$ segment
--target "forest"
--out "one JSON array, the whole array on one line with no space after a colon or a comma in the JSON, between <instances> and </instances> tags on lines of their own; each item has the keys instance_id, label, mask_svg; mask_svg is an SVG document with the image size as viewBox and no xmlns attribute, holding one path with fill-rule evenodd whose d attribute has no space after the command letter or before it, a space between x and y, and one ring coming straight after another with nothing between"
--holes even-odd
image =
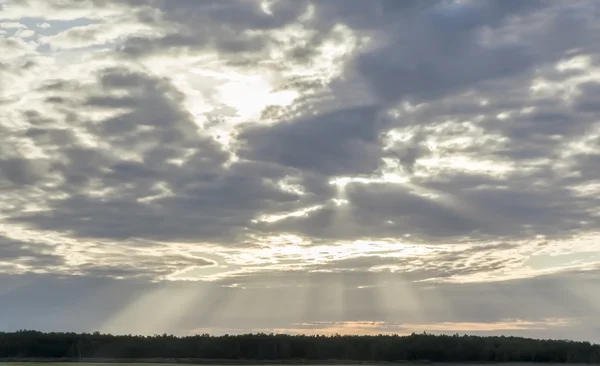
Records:
<instances>
[{"instance_id":1,"label":"forest","mask_svg":"<svg viewBox=\"0 0 600 366\"><path fill-rule=\"evenodd\" d=\"M560 340L541 340L503 336L487 337L467 335L436 335L428 334L359 336L343 335L319 336L275 334L256 334L211 336L207 334L179 337L165 334L152 336L120 335L93 333L45 333L36 331L23 330L15 332L0 332L0 359L6 360L31 359L92 359L96 358L143 359L250 360L275 360L305 362L344 360L372 362L404 362L409 361L432 362L542 362L565 363L600 363L600 345L583 342Z\"/></svg>"}]
</instances>

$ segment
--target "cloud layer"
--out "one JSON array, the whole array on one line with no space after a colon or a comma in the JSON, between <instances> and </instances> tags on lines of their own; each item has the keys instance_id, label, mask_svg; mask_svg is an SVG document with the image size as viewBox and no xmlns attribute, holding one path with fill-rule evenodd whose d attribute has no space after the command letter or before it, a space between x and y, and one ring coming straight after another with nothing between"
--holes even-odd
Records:
<instances>
[{"instance_id":1,"label":"cloud layer","mask_svg":"<svg viewBox=\"0 0 600 366\"><path fill-rule=\"evenodd\" d=\"M600 173L600 124L596 118L600 97L598 6L594 1L374 1L298 0L242 1L226 0L66 1L0 1L0 107L0 296L10 320L4 328L59 329L67 314L57 310L41 320L36 303L59 309L68 298L74 300L71 329L125 332L238 332L266 329L303 332L352 331L360 332L463 331L588 338L594 334L590 320L600 304L595 297L600 256ZM123 320L149 312L156 301L171 305L156 323L140 328ZM86 322L90 311L102 314Z\"/></svg>"}]
</instances>

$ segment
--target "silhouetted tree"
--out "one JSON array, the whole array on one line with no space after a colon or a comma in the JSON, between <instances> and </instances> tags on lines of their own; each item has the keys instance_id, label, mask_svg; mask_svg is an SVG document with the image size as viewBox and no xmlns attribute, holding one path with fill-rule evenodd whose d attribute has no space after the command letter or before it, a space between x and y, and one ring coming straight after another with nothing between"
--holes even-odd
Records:
<instances>
[{"instance_id":1,"label":"silhouetted tree","mask_svg":"<svg viewBox=\"0 0 600 366\"><path fill-rule=\"evenodd\" d=\"M298 361L350 360L388 362L403 361L462 362L542 362L565 363L600 363L600 346L586 342L578 342L562 340L538 340L516 337L489 337L449 335L413 334L409 336L388 335L366 336L321 336L270 334L229 335L214 337L206 334L183 337L176 337L172 335L141 336L129 335L119 336L95 332L91 334L61 333L46 333L25 330L11 333L0 333L0 359L37 358L66 358L70 359L103 358L142 359L162 358L185 359L245 359L249 360Z\"/></svg>"}]
</instances>

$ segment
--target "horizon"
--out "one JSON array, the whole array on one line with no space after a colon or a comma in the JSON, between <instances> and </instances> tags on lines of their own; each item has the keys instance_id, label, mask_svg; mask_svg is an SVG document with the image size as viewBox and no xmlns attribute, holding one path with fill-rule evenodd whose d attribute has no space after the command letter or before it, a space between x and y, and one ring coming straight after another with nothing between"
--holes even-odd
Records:
<instances>
[{"instance_id":1,"label":"horizon","mask_svg":"<svg viewBox=\"0 0 600 366\"><path fill-rule=\"evenodd\" d=\"M0 141L0 332L22 329L139 334L350 333L359 335L427 333L513 336L600 342L600 144L600 25L600 2L589 0L338 0L0 0Z\"/></svg>"},{"instance_id":2,"label":"horizon","mask_svg":"<svg viewBox=\"0 0 600 366\"><path fill-rule=\"evenodd\" d=\"M46 332L33 329L20 329L13 331L0 331L0 334L37 333L44 335L61 334L69 334L95 336L126 337L160 338L166 336L181 339L188 338L201 337L218 338L252 336L285 337L329 338L344 337L360 337L371 338L382 337L387 338L424 336L461 338L466 337L491 338L510 338L544 342L547 341L570 342L575 343L588 343L591 345L600 346L600 343L595 343L588 340L578 340L554 338L536 338L498 334L499 335L480 335L465 333L432 333L425 331L402 334L394 333L370 334L347 334L331 333L313 334L309 333L305 334L297 333L267 333L257 332L228 334L230 333L216 334L202 333L179 335L168 333L145 334L105 333L98 331L80 332L68 331L50 331Z\"/></svg>"}]
</instances>

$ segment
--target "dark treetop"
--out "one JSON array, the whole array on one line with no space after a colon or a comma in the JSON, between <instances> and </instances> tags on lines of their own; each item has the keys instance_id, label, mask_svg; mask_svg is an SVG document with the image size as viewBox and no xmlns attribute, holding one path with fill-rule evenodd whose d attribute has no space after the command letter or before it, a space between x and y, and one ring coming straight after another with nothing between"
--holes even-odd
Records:
<instances>
[{"instance_id":1,"label":"dark treetop","mask_svg":"<svg viewBox=\"0 0 600 366\"><path fill-rule=\"evenodd\" d=\"M45 333L34 331L20 331L11 333L0 333L0 358L5 359L104 358L135 359L167 358L175 359L254 360L311 361L339 360L392 362L397 361L471 362L545 362L600 363L600 346L591 343L560 340L538 340L514 337L490 337L449 335L413 334L409 336L386 335L368 336L320 336L269 334L228 335L222 336L199 335L183 337L168 335L142 336L127 335L119 336L95 332L91 334L63 333Z\"/></svg>"}]
</instances>

